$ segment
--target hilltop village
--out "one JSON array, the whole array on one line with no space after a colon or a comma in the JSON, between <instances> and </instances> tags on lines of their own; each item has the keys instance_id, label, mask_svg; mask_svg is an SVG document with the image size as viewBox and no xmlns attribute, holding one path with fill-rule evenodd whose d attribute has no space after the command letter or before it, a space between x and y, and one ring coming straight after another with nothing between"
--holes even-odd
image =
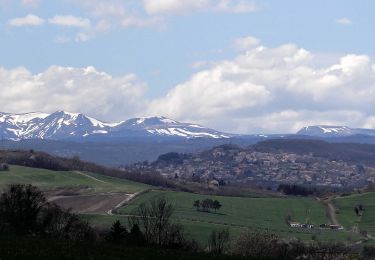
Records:
<instances>
[{"instance_id":1,"label":"hilltop village","mask_svg":"<svg viewBox=\"0 0 375 260\"><path fill-rule=\"evenodd\" d=\"M224 185L232 183L252 184L263 187L274 188L280 184L290 183L303 185L307 184L332 187L337 188L349 188L362 187L375 181L375 168L368 167L361 164L352 164L342 161L329 160L324 158L315 157L311 154L305 155L299 155L292 153L285 153L281 152L275 153L258 152L251 149L242 149L236 146L228 145L224 145L198 154L190 155L171 153L160 156L156 162L150 164L146 163L135 164L133 167L144 170L155 171L167 178L179 179L183 179L201 183L208 182L213 185Z\"/></svg>"}]
</instances>

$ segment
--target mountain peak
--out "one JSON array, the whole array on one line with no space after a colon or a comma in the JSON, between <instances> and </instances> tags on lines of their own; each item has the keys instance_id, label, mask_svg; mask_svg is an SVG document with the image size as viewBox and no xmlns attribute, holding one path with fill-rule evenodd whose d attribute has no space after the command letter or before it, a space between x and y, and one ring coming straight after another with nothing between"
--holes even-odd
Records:
<instances>
[{"instance_id":1,"label":"mountain peak","mask_svg":"<svg viewBox=\"0 0 375 260\"><path fill-rule=\"evenodd\" d=\"M228 138L231 136L199 125L183 123L173 120L163 116L157 116L133 118L119 123L107 123L85 115L80 113L73 113L60 110L50 114L37 113L13 114L0 113L0 133L7 139L15 140L28 139L52 139L57 140L75 138L86 138L90 136L97 138L108 137L124 138L133 137L167 137L190 138Z\"/></svg>"},{"instance_id":2,"label":"mountain peak","mask_svg":"<svg viewBox=\"0 0 375 260\"><path fill-rule=\"evenodd\" d=\"M342 137L356 135L364 135L375 136L375 130L371 129L352 128L345 126L341 126L319 125L315 125L313 126L308 126L303 128L297 132L298 135L302 135L320 137Z\"/></svg>"}]
</instances>

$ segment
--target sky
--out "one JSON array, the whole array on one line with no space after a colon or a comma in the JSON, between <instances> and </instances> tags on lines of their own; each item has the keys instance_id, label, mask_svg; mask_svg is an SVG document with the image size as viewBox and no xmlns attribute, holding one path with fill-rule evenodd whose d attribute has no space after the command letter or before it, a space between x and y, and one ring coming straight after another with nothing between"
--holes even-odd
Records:
<instances>
[{"instance_id":1,"label":"sky","mask_svg":"<svg viewBox=\"0 0 375 260\"><path fill-rule=\"evenodd\" d=\"M199 123L218 130L237 133L292 133L307 125L345 125L353 127L375 128L375 15L375 0L319 0L311 1L289 0L155 0L0 0L0 111L18 113L34 111L49 112L60 110L83 113L105 121L121 121L132 117L161 115L185 122Z\"/></svg>"}]
</instances>

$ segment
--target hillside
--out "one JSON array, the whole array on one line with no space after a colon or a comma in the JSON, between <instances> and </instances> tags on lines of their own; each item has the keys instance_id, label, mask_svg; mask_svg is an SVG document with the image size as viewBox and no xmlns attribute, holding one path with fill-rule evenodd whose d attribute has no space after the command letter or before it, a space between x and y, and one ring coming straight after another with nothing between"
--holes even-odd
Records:
<instances>
[{"instance_id":1,"label":"hillside","mask_svg":"<svg viewBox=\"0 0 375 260\"><path fill-rule=\"evenodd\" d=\"M112 192L135 193L147 189L149 186L143 184L130 181L123 179L116 178L93 173L76 171L55 171L43 169L26 167L14 165L10 165L10 170L6 171L0 172L0 189L2 189L6 186L12 184L31 184L40 188L45 191L59 191L67 190L90 194L104 192Z\"/></svg>"},{"instance_id":2,"label":"hillside","mask_svg":"<svg viewBox=\"0 0 375 260\"><path fill-rule=\"evenodd\" d=\"M335 206L337 210L337 218L347 229L352 230L357 230L357 232L361 232L364 234L369 234L370 238L375 236L375 193L369 192L370 193L357 194L349 195L351 196L338 197L333 200ZM361 205L363 209L359 211L358 216L354 210Z\"/></svg>"},{"instance_id":3,"label":"hillside","mask_svg":"<svg viewBox=\"0 0 375 260\"><path fill-rule=\"evenodd\" d=\"M286 152L300 154L300 155L311 154L315 157L319 157L326 158L330 160L341 160L354 163L364 164L370 166L375 166L375 145L370 144L348 143L331 143L323 141L315 140L279 139L277 140L269 140L258 143L252 146L255 151L264 152Z\"/></svg>"},{"instance_id":4,"label":"hillside","mask_svg":"<svg viewBox=\"0 0 375 260\"><path fill-rule=\"evenodd\" d=\"M373 161L375 157L375 146L354 144L332 144L321 141L301 140L277 140L258 143L246 148L232 144L219 146L202 152L191 154L185 154L169 153L161 156L154 162L150 164L137 164L128 169L139 169L143 171L157 172L167 178L183 182L187 180L203 184L208 183L214 186L243 185L252 186L258 186L269 189L275 190L284 184L290 184L311 187L333 191L342 190L351 190L355 188L363 188L375 180L375 169Z\"/></svg>"},{"instance_id":5,"label":"hillside","mask_svg":"<svg viewBox=\"0 0 375 260\"><path fill-rule=\"evenodd\" d=\"M117 207L118 205L131 198L132 194L144 191L150 188L150 186L126 180L94 173L77 171L56 171L12 165L10 165L9 170L0 172L0 191L5 189L9 184L30 184L38 187L45 192L49 202L53 202L67 209L71 208L73 212L77 213L96 214L107 214Z\"/></svg>"},{"instance_id":6,"label":"hillside","mask_svg":"<svg viewBox=\"0 0 375 260\"><path fill-rule=\"evenodd\" d=\"M55 156L42 152L36 152L33 150L0 150L0 163L6 163L10 164L57 171L74 171L91 172L107 176L130 180L156 186L167 187L174 187L173 183L163 178L158 174L153 172L149 173L146 173L134 170L129 170L107 167L81 160L78 156L68 158Z\"/></svg>"}]
</instances>

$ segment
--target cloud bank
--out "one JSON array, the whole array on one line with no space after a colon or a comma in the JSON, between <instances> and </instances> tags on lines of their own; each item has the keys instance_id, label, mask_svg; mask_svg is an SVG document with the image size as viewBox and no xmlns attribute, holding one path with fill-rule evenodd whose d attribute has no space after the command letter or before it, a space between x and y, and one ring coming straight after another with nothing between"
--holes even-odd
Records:
<instances>
[{"instance_id":1,"label":"cloud bank","mask_svg":"<svg viewBox=\"0 0 375 260\"><path fill-rule=\"evenodd\" d=\"M9 70L4 68L0 68L0 102L1 111L8 112L18 112L35 111L52 112L60 109L68 111L76 111L110 120L132 116L139 110L142 105L143 100L141 98L146 88L145 84L139 81L135 75L131 74L115 77L103 72L97 71L94 67L78 68L53 66L40 73L34 75L25 68L17 68Z\"/></svg>"},{"instance_id":2,"label":"cloud bank","mask_svg":"<svg viewBox=\"0 0 375 260\"><path fill-rule=\"evenodd\" d=\"M160 98L146 99L147 86L136 75L130 74L116 77L91 67L83 68L76 68L53 66L38 74L33 74L24 68L0 69L0 111L17 112L40 111L49 112L61 109L85 113L105 120L121 120L134 116L164 115L178 120L196 122L224 131L244 133L285 133L294 132L304 126L314 124L328 124L375 128L375 64L367 55L347 54L328 65L314 65L320 63L321 55L317 55L293 44L287 44L272 48L261 45L258 39L251 37L235 40L238 52L234 58L217 62L208 61L209 67L196 72L187 80L177 85Z\"/></svg>"}]
</instances>

